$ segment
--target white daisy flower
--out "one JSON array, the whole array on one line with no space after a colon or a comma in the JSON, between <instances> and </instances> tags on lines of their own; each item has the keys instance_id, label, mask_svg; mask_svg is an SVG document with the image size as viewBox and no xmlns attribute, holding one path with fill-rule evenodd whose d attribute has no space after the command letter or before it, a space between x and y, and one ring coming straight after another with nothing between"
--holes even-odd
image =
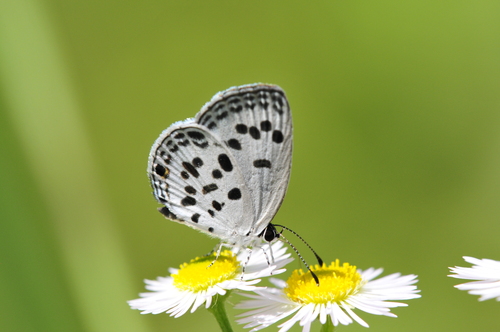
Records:
<instances>
[{"instance_id":1,"label":"white daisy flower","mask_svg":"<svg viewBox=\"0 0 500 332\"><path fill-rule=\"evenodd\" d=\"M216 254L196 258L187 263L182 264L179 269L169 268L170 276L165 277L159 277L155 280L145 280L146 288L152 292L140 293L141 298L128 301L131 308L141 310L141 314L156 314L165 312L176 318L186 313L190 308L192 313L204 303L208 309L212 302L212 297L218 294L222 296L228 291L235 289L250 291L260 287L253 286L259 282L260 278L278 274L286 270L281 268L293 260L280 241L272 245L270 251L268 245L264 245L261 250L255 250L248 260L248 252L242 251L239 255L230 250L223 250L215 261ZM271 252L274 256L274 263L268 264L268 256ZM242 275L243 266L245 266L245 271Z\"/></svg>"},{"instance_id":2,"label":"white daisy flower","mask_svg":"<svg viewBox=\"0 0 500 332\"><path fill-rule=\"evenodd\" d=\"M297 322L303 327L303 331L309 331L312 322L318 318L321 324L329 323L335 326L339 324L347 325L355 321L365 327L369 327L366 322L354 313L353 309L358 309L372 314L396 317L396 315L390 312L390 308L405 306L408 304L388 301L395 300L406 300L419 298L417 287L413 285L418 281L416 275L403 276L399 273L389 275L377 280L372 280L382 273L383 269L377 269L371 268L365 271L357 270L355 266L345 263L341 265L338 259L329 266L325 265L312 267L312 271L316 274L319 280L318 286L310 273L299 270L295 270L286 282L276 279L270 279L278 288L260 289L253 291L257 294L241 294L253 299L244 301L235 307L241 309L253 309L238 316L245 317L237 321L241 324L246 324L245 328L254 328L250 331L257 331L292 315L290 319L278 326L281 332L287 331Z\"/></svg>"},{"instance_id":3,"label":"white daisy flower","mask_svg":"<svg viewBox=\"0 0 500 332\"><path fill-rule=\"evenodd\" d=\"M482 301L494 298L498 301L500 301L500 262L489 259L480 259L464 256L464 260L469 263L473 264L473 266L469 268L465 267L456 267L450 268L450 271L455 274L448 275L451 277L470 280L476 280L474 281L453 286L461 290L466 290L469 294L476 295L480 295L479 301Z\"/></svg>"}]
</instances>

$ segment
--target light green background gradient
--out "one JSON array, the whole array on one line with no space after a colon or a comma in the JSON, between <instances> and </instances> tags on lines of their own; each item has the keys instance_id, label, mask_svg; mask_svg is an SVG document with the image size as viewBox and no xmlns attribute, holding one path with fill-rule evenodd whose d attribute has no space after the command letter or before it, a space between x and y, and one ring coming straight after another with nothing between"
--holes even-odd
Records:
<instances>
[{"instance_id":1,"label":"light green background gradient","mask_svg":"<svg viewBox=\"0 0 500 332\"><path fill-rule=\"evenodd\" d=\"M500 304L492 300L485 302L451 287L461 281L446 277L449 266L467 266L460 256L500 259L500 2L496 1L250 1L126 1L0 0L0 290L0 330L11 331L218 331L216 323L204 309L177 319L164 315L141 315L125 303L144 291L142 279L166 275L167 269L207 252L218 242L186 227L167 221L159 214L146 177L147 155L158 134L173 122L193 116L212 95L231 86L256 82L278 83L287 92L294 116L294 143L293 169L288 194L275 220L298 231L328 261L338 258L362 268L383 267L386 273L418 274L422 299L407 301L409 308L396 308L397 319L358 313L371 325L370 331L492 331L500 329L498 315ZM361 326L353 324L338 331L366 331ZM314 258L298 241L294 240L310 263ZM229 310L231 320L237 311ZM296 261L289 268L301 267Z\"/></svg>"}]
</instances>

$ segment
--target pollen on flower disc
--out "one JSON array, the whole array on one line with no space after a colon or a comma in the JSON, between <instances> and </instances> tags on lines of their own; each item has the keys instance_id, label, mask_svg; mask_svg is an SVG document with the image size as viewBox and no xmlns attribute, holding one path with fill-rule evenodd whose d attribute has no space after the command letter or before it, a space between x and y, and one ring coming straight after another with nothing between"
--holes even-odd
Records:
<instances>
[{"instance_id":1,"label":"pollen on flower disc","mask_svg":"<svg viewBox=\"0 0 500 332\"><path fill-rule=\"evenodd\" d=\"M363 285L361 276L357 271L356 267L345 263L341 266L338 259L329 266L321 266L317 265L311 268L317 276L319 280L319 287L310 273L302 270L295 270L287 281L287 285L284 290L287 296L295 302L306 304L310 303L319 304L325 304L329 302L339 302L344 300L350 296L356 294L359 288Z\"/></svg>"},{"instance_id":2,"label":"pollen on flower disc","mask_svg":"<svg viewBox=\"0 0 500 332\"><path fill-rule=\"evenodd\" d=\"M194 292L204 291L213 286L224 281L234 279L241 271L241 267L235 255L230 250L225 250L216 258L215 253L210 255L196 258L187 263L182 264L178 272L172 275L176 287L181 290L188 290Z\"/></svg>"}]
</instances>

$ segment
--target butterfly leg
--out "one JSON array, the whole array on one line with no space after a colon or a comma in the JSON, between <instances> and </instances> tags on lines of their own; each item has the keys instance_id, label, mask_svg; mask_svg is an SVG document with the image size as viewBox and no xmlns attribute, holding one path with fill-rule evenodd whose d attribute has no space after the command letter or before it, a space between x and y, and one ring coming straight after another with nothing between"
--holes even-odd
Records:
<instances>
[{"instance_id":1,"label":"butterfly leg","mask_svg":"<svg viewBox=\"0 0 500 332\"><path fill-rule=\"evenodd\" d=\"M266 258L268 265L274 264L275 261L271 244L269 242L268 247L266 249L262 248L264 252L264 254ZM268 258L266 250L267 249L269 250L269 253L270 259Z\"/></svg>"},{"instance_id":2,"label":"butterfly leg","mask_svg":"<svg viewBox=\"0 0 500 332\"><path fill-rule=\"evenodd\" d=\"M263 251L263 253L266 259L267 265L270 266L273 262L274 264L274 257L273 255L271 246L265 247L263 246L259 248ZM270 254L270 255L268 255L267 250L269 250ZM269 256L270 256L271 259L269 259Z\"/></svg>"},{"instance_id":3,"label":"butterfly leg","mask_svg":"<svg viewBox=\"0 0 500 332\"><path fill-rule=\"evenodd\" d=\"M271 260L270 262L269 257L267 253L265 248L263 247L261 247L262 250L266 259L266 260L268 267L271 265ZM274 258L272 254L272 250L270 246L269 247L271 259L274 263ZM272 276L272 271L270 273Z\"/></svg>"},{"instance_id":4,"label":"butterfly leg","mask_svg":"<svg viewBox=\"0 0 500 332\"><path fill-rule=\"evenodd\" d=\"M204 255L204 257L205 257L212 255L215 251L216 253L216 247L218 246L215 247L209 252Z\"/></svg>"},{"instance_id":5,"label":"butterfly leg","mask_svg":"<svg viewBox=\"0 0 500 332\"><path fill-rule=\"evenodd\" d=\"M244 264L242 268L242 271L241 280L243 280L244 275L246 267L250 259L252 252L252 248L248 248L247 246L246 250L248 254Z\"/></svg>"},{"instance_id":6,"label":"butterfly leg","mask_svg":"<svg viewBox=\"0 0 500 332\"><path fill-rule=\"evenodd\" d=\"M217 260L220 255L222 248L224 243L222 242L221 242L215 247L219 247L217 248L217 252L215 249L215 248L207 255L209 255L213 254L216 251L216 257L215 258L207 267L208 268L212 266Z\"/></svg>"}]
</instances>

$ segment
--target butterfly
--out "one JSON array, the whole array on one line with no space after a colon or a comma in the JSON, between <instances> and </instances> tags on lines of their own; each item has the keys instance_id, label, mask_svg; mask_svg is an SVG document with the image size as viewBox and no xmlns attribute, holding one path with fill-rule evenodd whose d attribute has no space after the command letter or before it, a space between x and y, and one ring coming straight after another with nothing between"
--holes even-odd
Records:
<instances>
[{"instance_id":1,"label":"butterfly","mask_svg":"<svg viewBox=\"0 0 500 332\"><path fill-rule=\"evenodd\" d=\"M290 107L284 91L276 85L258 83L233 87L218 93L192 118L175 123L161 133L150 152L147 170L155 198L164 206L158 210L167 218L186 225L220 239L225 243L240 247L256 246L263 239L269 242L280 236L271 222L282 203L289 183L292 154L292 120Z\"/></svg>"},{"instance_id":2,"label":"butterfly","mask_svg":"<svg viewBox=\"0 0 500 332\"><path fill-rule=\"evenodd\" d=\"M186 225L214 237L221 239L221 243L241 248L258 247L263 243L280 238L291 246L319 284L318 279L297 250L275 227L278 226L291 232L306 244L322 266L323 262L316 253L296 232L284 226L270 223L284 200L290 177L293 140L291 110L284 91L277 85L258 83L233 87L218 93L192 118L174 123L161 134L152 146L148 163L148 173L154 195L163 206L159 210L166 218Z\"/></svg>"}]
</instances>

